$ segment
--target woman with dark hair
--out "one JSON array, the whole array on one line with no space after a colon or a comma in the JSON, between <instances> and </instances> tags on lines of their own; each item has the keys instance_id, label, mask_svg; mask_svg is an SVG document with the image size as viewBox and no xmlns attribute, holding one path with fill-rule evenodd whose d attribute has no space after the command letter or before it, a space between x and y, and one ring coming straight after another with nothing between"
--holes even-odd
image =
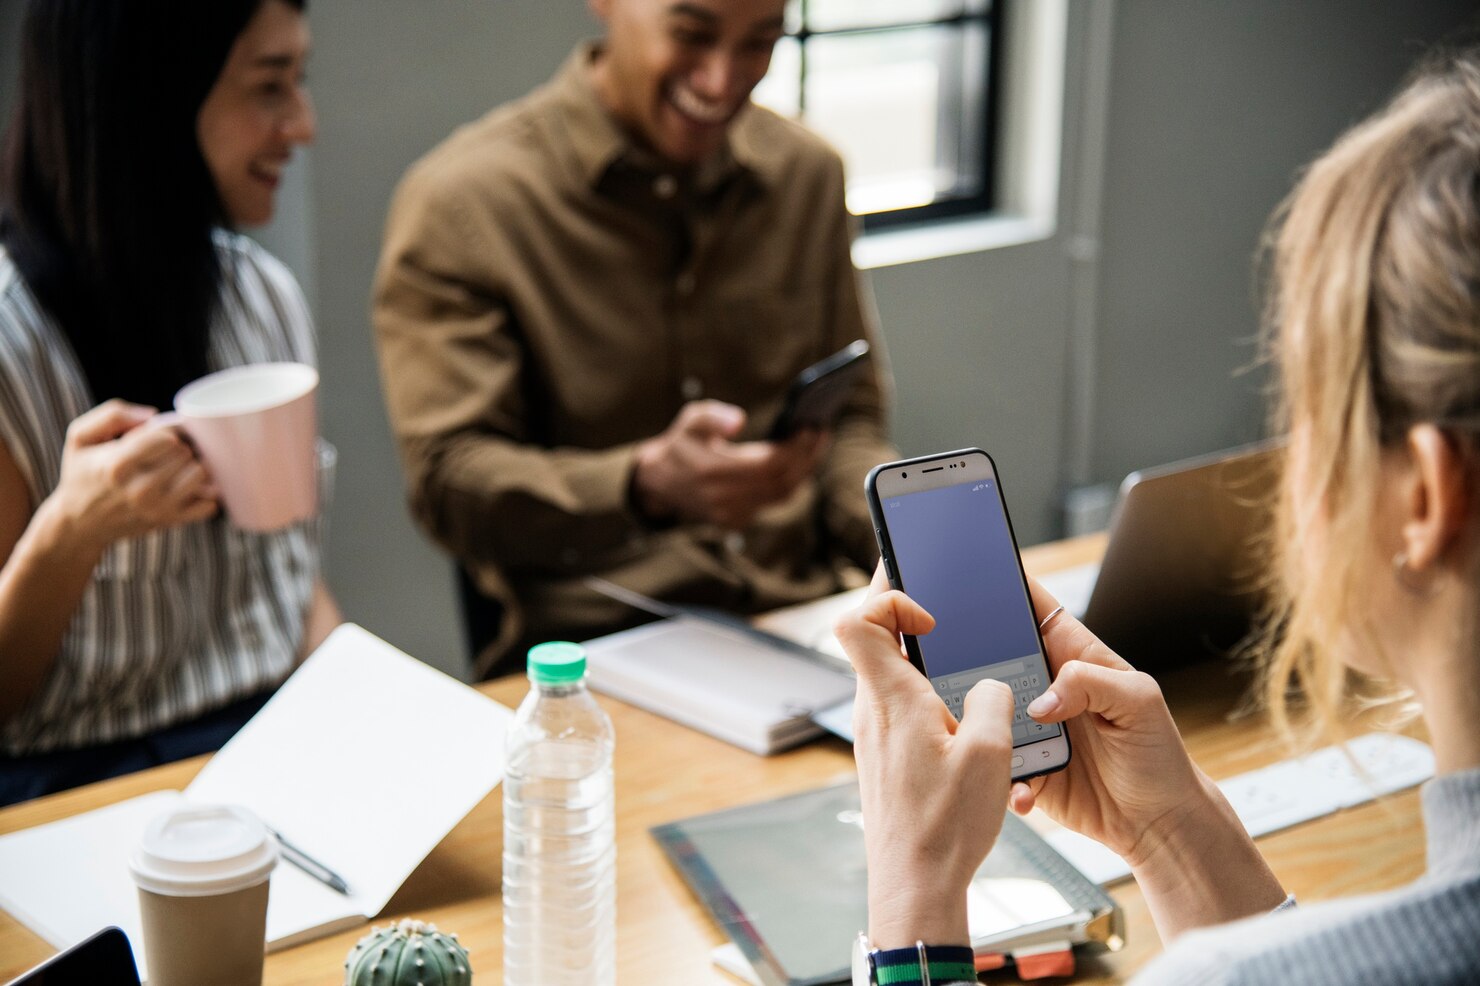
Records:
<instances>
[{"instance_id":1,"label":"woman with dark hair","mask_svg":"<svg viewBox=\"0 0 1480 986\"><path fill-rule=\"evenodd\" d=\"M0 805L219 747L340 619L319 575L319 547L311 523L264 535L237 531L220 515L212 482L188 445L171 429L142 427L182 385L213 370L244 363L315 359L311 322L299 288L285 267L232 229L269 220L282 168L316 127L302 76L310 38L301 0L33 0L23 27L20 87L0 177L0 681Z\"/></svg>"},{"instance_id":2,"label":"woman with dark hair","mask_svg":"<svg viewBox=\"0 0 1480 986\"><path fill-rule=\"evenodd\" d=\"M1068 723L1074 758L1065 771L1010 783L1012 694L1001 682L984 681L970 691L959 724L901 654L898 635L929 633L934 621L918 604L878 580L871 599L836 628L860 678L854 723L867 855L870 930L858 943L856 982L975 983L967 930L967 885L998 833L1006 809L1044 812L1120 853L1131 866L1167 951L1133 979L1138 984L1472 984L1480 982L1480 469L1480 50L1433 60L1382 110L1347 133L1306 171L1275 225L1267 345L1280 389L1275 425L1290 438L1273 548L1280 592L1270 626L1281 631L1264 661L1264 697L1277 727L1289 732L1293 713L1332 739L1345 739L1361 713L1387 709L1390 726L1421 717L1435 756L1436 776L1421 792L1428 870L1411 884L1377 894L1294 907L1218 787L1192 762L1155 681L1109 650L1035 583L1034 597L1055 682L1022 711L1040 723Z\"/></svg>"}]
</instances>

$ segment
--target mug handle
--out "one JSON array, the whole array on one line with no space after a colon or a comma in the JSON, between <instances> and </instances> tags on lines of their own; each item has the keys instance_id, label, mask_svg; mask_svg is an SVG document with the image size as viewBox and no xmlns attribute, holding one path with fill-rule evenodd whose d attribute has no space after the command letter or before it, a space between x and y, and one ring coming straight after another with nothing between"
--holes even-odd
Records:
<instances>
[{"instance_id":1,"label":"mug handle","mask_svg":"<svg viewBox=\"0 0 1480 986\"><path fill-rule=\"evenodd\" d=\"M183 427L183 417L176 411L172 410L158 413L146 420L138 428L149 429L175 427Z\"/></svg>"}]
</instances>

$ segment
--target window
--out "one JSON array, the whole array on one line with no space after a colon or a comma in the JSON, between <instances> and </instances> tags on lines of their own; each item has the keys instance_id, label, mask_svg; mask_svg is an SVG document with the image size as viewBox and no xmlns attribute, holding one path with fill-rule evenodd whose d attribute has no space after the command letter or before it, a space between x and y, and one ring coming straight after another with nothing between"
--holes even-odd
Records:
<instances>
[{"instance_id":1,"label":"window","mask_svg":"<svg viewBox=\"0 0 1480 986\"><path fill-rule=\"evenodd\" d=\"M755 101L802 121L839 148L848 169L847 203L851 213L864 217L866 228L981 211L991 208L995 51L1002 0L791 0L787 8L787 35L776 46L769 73L754 92Z\"/></svg>"}]
</instances>

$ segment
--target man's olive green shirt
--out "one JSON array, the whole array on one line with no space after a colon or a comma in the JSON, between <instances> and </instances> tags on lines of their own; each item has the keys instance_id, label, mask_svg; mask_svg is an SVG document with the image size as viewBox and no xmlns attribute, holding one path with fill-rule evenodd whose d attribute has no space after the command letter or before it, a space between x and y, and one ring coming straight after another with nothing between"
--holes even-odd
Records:
<instances>
[{"instance_id":1,"label":"man's olive green shirt","mask_svg":"<svg viewBox=\"0 0 1480 986\"><path fill-rule=\"evenodd\" d=\"M801 127L753 105L741 111L721 153L689 174L672 170L634 144L599 102L589 78L590 45L579 48L550 83L454 133L409 170L392 201L374 295L374 315L384 389L417 520L506 608L499 637L477 662L486 675L511 648L544 639L585 639L647 618L583 585L590 574L668 601L714 605L747 614L816 597L844 587L877 557L862 486L868 468L895 455L884 430L887 367L851 257L842 165L833 150ZM693 523L655 529L634 511L630 490L636 444L663 431L687 401L706 397L736 404L749 415L741 440L763 438L779 411L788 384L799 371L860 337L874 344L873 374L852 393L817 475L738 533Z\"/></svg>"}]
</instances>

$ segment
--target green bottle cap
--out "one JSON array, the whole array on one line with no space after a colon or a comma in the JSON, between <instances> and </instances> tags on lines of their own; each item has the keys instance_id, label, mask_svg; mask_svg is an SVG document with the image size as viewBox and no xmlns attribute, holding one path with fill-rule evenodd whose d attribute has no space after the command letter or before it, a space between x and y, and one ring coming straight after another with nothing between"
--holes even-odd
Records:
<instances>
[{"instance_id":1,"label":"green bottle cap","mask_svg":"<svg viewBox=\"0 0 1480 986\"><path fill-rule=\"evenodd\" d=\"M541 643L528 650L528 677L537 684L561 685L579 682L586 673L586 656L584 650L579 644L562 641Z\"/></svg>"}]
</instances>

